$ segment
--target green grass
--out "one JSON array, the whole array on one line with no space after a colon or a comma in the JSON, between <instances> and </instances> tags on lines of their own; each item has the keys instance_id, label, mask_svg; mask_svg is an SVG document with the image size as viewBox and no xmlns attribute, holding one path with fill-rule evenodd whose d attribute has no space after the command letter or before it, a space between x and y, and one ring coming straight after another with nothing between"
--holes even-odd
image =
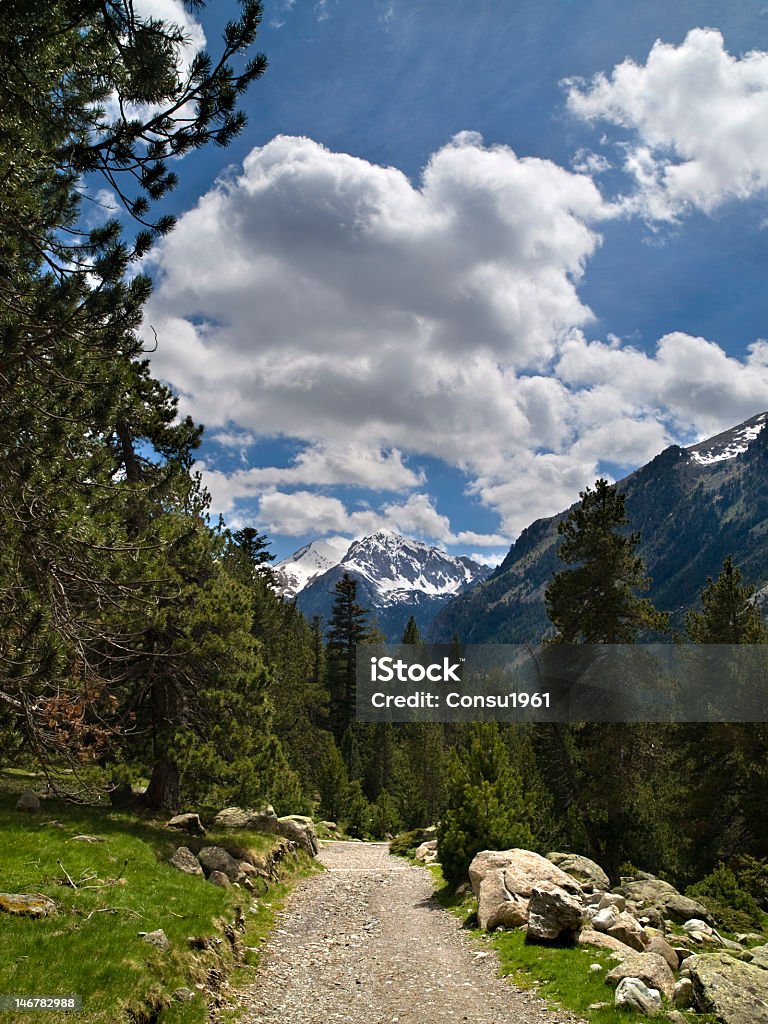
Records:
<instances>
[{"instance_id":1,"label":"green grass","mask_svg":"<svg viewBox=\"0 0 768 1024\"><path fill-rule=\"evenodd\" d=\"M440 867L433 864L430 869L434 877L437 898L441 905L462 919L479 944L495 949L501 966L501 973L521 988L532 989L553 1008L563 1008L573 1011L592 1024L629 1024L648 1020L645 1016L613 1007L614 990L604 983L606 974L618 962L611 959L609 951L588 947L549 947L526 943L524 932L517 930L489 934L476 928L476 902L471 892L457 897L450 886L446 885ZM709 1024L716 1019L707 1015L687 1014L686 1018L697 1024ZM606 1002L611 1005L603 1009L589 1010L590 1003ZM592 973L589 969L591 964L601 964L602 971ZM666 1019L666 1014L654 1018L661 1023Z\"/></svg>"},{"instance_id":2,"label":"green grass","mask_svg":"<svg viewBox=\"0 0 768 1024\"><path fill-rule=\"evenodd\" d=\"M138 820L130 813L45 800L40 814L31 817L15 811L16 794L1 793L0 804L0 891L45 894L55 901L58 913L40 921L0 914L0 994L31 995L82 995L83 1015L45 1013L48 1024L86 1019L91 1024L113 1024L118 1021L156 1022L160 1024L201 1024L209 1018L207 990L213 980L231 974L237 959L223 932L226 922L233 922L238 905L245 916L246 927L241 937L243 945L257 950L272 924L275 911L293 877L313 869L304 854L298 863L287 859L283 884L263 888L255 897L240 888L224 890L177 871L166 862L176 846L236 845L266 853L274 841L272 837L251 833L210 833L201 841L164 829L161 824ZM173 947L164 954L143 941L138 933L163 928ZM1 1024L29 1024L30 1013L0 1013ZM197 992L193 1003L174 1001L173 991L184 986ZM193 950L187 937L214 937L212 949ZM104 841L92 843L75 840L80 833L98 837ZM256 962L256 952L245 952L245 964ZM77 887L66 884L65 870Z\"/></svg>"}]
</instances>

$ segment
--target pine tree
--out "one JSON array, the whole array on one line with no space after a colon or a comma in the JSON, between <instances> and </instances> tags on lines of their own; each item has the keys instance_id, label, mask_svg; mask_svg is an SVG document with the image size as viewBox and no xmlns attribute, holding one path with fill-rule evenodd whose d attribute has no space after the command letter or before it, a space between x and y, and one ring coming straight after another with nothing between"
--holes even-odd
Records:
<instances>
[{"instance_id":1,"label":"pine tree","mask_svg":"<svg viewBox=\"0 0 768 1024\"><path fill-rule=\"evenodd\" d=\"M466 879L469 866L476 853L484 849L506 849L512 847L534 848L535 841L530 828L531 810L522 794L522 779L511 767L507 749L501 737L497 723L473 723L467 730L465 748L451 750L447 778L447 807L438 826L438 853L445 877L455 885Z\"/></svg>"},{"instance_id":2,"label":"pine tree","mask_svg":"<svg viewBox=\"0 0 768 1024\"><path fill-rule=\"evenodd\" d=\"M581 501L557 527L562 540L557 555L570 567L554 575L545 593L548 614L557 631L555 641L562 644L634 644L639 633L667 630L668 614L657 611L649 600L637 596L650 586L642 559L636 552L641 536L625 529L629 524L623 495L601 478L580 494ZM555 758L550 764L550 774L555 777L566 807L577 809L584 844L612 878L617 880L622 854L626 854L633 809L637 807L641 777L631 766L642 763L652 739L641 726L588 724L565 727L554 724L548 728Z\"/></svg>"},{"instance_id":3,"label":"pine tree","mask_svg":"<svg viewBox=\"0 0 768 1024\"><path fill-rule=\"evenodd\" d=\"M413 615L411 615L408 620L403 633L400 643L404 645L419 645L422 641L420 631Z\"/></svg>"},{"instance_id":4,"label":"pine tree","mask_svg":"<svg viewBox=\"0 0 768 1024\"><path fill-rule=\"evenodd\" d=\"M252 46L261 15L260 3L248 0L226 30L220 61L201 52L186 65L181 30L167 21L138 14L130 0L7 0L0 19L0 181L0 352L0 531L0 656L4 665L0 702L24 727L37 754L84 744L87 732L107 734L115 725L112 697L122 707L128 668L151 647L150 621L180 599L174 572L165 573L164 555L199 525L200 508L188 456L200 437L191 420L176 421L174 397L149 375L138 331L151 284L144 275L130 273L131 264L174 224L170 216L149 217L150 206L176 186L175 157L210 141L225 146L244 125L236 99L265 70L265 59L258 55L236 72L230 62ZM129 242L115 217L96 227L85 227L91 212L82 210L91 185L109 187L136 223L137 235ZM71 727L67 733L50 723L64 720L64 707Z\"/></svg>"},{"instance_id":5,"label":"pine tree","mask_svg":"<svg viewBox=\"0 0 768 1024\"><path fill-rule=\"evenodd\" d=\"M563 643L633 643L639 631L659 631L667 629L668 616L656 610L648 600L638 597L636 593L646 591L650 583L641 558L635 552L641 538L637 532L628 534L621 529L628 524L625 509L625 497L601 478L597 480L594 490L588 488L580 493L581 501L558 526L558 533L563 539L558 551L561 561L576 568L562 570L554 576L546 590L545 597L548 615L557 629L557 641Z\"/></svg>"},{"instance_id":6,"label":"pine tree","mask_svg":"<svg viewBox=\"0 0 768 1024\"><path fill-rule=\"evenodd\" d=\"M702 611L689 611L685 621L687 638L696 643L719 644L763 644L768 642L768 632L758 608L754 601L755 590L754 586L742 584L742 576L729 554L725 559L720 574L715 582L710 576L701 592Z\"/></svg>"},{"instance_id":7,"label":"pine tree","mask_svg":"<svg viewBox=\"0 0 768 1024\"><path fill-rule=\"evenodd\" d=\"M369 612L357 603L357 583L346 571L335 587L335 599L328 631L327 655L328 677L331 705L331 728L339 743L354 719L356 691L356 658L358 646L370 640Z\"/></svg>"}]
</instances>

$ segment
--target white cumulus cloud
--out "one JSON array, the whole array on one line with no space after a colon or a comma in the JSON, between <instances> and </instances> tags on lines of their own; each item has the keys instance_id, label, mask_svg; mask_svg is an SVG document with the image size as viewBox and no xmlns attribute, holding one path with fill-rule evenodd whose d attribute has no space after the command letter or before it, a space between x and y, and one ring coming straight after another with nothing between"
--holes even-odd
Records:
<instances>
[{"instance_id":1,"label":"white cumulus cloud","mask_svg":"<svg viewBox=\"0 0 768 1024\"><path fill-rule=\"evenodd\" d=\"M568 81L568 106L575 115L589 121L603 121L628 129L631 134L626 144L625 168L635 180L637 191L627 204L651 219L673 221L690 205L709 212L728 199L745 199L768 189L768 52L754 51L737 58L726 51L720 31L701 27L690 31L679 47L657 40L643 66L627 58L608 75L601 73L588 82Z\"/></svg>"}]
</instances>

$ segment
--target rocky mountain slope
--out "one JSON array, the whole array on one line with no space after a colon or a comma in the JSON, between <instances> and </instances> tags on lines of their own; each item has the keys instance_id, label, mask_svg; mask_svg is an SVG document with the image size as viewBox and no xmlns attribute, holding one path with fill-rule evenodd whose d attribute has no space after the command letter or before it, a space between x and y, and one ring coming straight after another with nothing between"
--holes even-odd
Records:
<instances>
[{"instance_id":1,"label":"rocky mountain slope","mask_svg":"<svg viewBox=\"0 0 768 1024\"><path fill-rule=\"evenodd\" d=\"M313 579L297 595L297 606L308 617L318 614L328 621L333 607L335 585L344 573L349 573L358 583L358 603L372 611L379 627L389 640L398 640L411 613L421 628L428 624L442 604L486 578L491 569L465 557L454 557L439 549L386 530L381 530L370 536L354 542L338 563Z\"/></svg>"},{"instance_id":2,"label":"rocky mountain slope","mask_svg":"<svg viewBox=\"0 0 768 1024\"><path fill-rule=\"evenodd\" d=\"M340 562L349 548L348 542L334 539L330 541L324 540L316 540L301 548L292 555L278 563L271 569L276 588L282 596L292 599L312 581Z\"/></svg>"},{"instance_id":3,"label":"rocky mountain slope","mask_svg":"<svg viewBox=\"0 0 768 1024\"><path fill-rule=\"evenodd\" d=\"M680 628L686 610L695 605L708 576L717 577L726 554L732 554L746 581L764 588L768 583L768 429L768 413L762 413L716 436L685 449L674 445L620 482L632 530L641 532L640 553L653 580L648 595L658 608L671 612L673 625ZM544 591L553 573L559 570L557 524L569 513L567 509L555 517L538 520L523 531L500 566L489 577L439 611L427 634L435 641L449 641L455 633L465 643L520 643L538 640L550 626L544 606Z\"/></svg>"}]
</instances>

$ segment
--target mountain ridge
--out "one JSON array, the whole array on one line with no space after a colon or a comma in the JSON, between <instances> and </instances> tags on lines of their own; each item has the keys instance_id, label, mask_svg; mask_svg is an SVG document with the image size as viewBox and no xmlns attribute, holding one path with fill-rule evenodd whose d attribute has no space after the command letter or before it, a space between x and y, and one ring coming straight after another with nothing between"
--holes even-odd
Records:
<instances>
[{"instance_id":1,"label":"mountain ridge","mask_svg":"<svg viewBox=\"0 0 768 1024\"><path fill-rule=\"evenodd\" d=\"M747 580L759 587L768 585L768 430L768 413L761 413L728 430L686 448L673 445L616 484L625 497L630 529L641 532L639 550L652 581L647 595L659 609L671 612L673 627L681 628L685 611L696 604L708 576L717 577L726 554L732 554ZM563 567L557 555L557 524L569 514L570 507L554 516L536 520L522 532L492 575L441 608L427 631L429 640L447 642L456 633L464 643L535 643L551 627L545 611L544 592L553 574Z\"/></svg>"}]
</instances>

